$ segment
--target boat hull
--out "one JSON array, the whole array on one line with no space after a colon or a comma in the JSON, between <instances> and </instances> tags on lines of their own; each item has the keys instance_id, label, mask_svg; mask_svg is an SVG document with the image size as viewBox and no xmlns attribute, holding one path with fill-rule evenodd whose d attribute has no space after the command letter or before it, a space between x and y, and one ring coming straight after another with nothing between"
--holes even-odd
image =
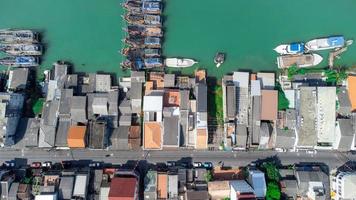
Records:
<instances>
[{"instance_id":1,"label":"boat hull","mask_svg":"<svg viewBox=\"0 0 356 200\"><path fill-rule=\"evenodd\" d=\"M323 59L320 55L316 54L303 54L301 55L286 55L278 56L277 59L278 68L285 69L283 68L288 68L291 66L295 65L300 68L309 67L315 66L321 63Z\"/></svg>"},{"instance_id":2,"label":"boat hull","mask_svg":"<svg viewBox=\"0 0 356 200\"><path fill-rule=\"evenodd\" d=\"M305 45L308 51L316 51L332 49L339 48L345 46L345 41L343 37L328 37L330 38L325 38L315 39L308 42Z\"/></svg>"},{"instance_id":3,"label":"boat hull","mask_svg":"<svg viewBox=\"0 0 356 200\"><path fill-rule=\"evenodd\" d=\"M178 68L183 68L190 67L197 63L197 62L192 59L180 58L168 58L166 59L165 60L165 64L167 67Z\"/></svg>"}]
</instances>

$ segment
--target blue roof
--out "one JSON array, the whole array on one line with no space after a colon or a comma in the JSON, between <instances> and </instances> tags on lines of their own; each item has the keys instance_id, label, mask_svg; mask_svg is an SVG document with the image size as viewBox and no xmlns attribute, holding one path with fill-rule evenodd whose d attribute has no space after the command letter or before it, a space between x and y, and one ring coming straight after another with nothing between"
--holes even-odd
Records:
<instances>
[{"instance_id":1,"label":"blue roof","mask_svg":"<svg viewBox=\"0 0 356 200\"><path fill-rule=\"evenodd\" d=\"M304 43L292 43L290 46L290 50L294 52L300 52L300 53L304 52Z\"/></svg>"},{"instance_id":2,"label":"blue roof","mask_svg":"<svg viewBox=\"0 0 356 200\"><path fill-rule=\"evenodd\" d=\"M327 43L331 46L344 46L345 42L344 37L340 36L338 37L329 37L327 42L329 42Z\"/></svg>"},{"instance_id":3,"label":"blue roof","mask_svg":"<svg viewBox=\"0 0 356 200\"><path fill-rule=\"evenodd\" d=\"M35 58L33 57L16 57L15 59L17 63L25 63L34 62L35 60Z\"/></svg>"}]
</instances>

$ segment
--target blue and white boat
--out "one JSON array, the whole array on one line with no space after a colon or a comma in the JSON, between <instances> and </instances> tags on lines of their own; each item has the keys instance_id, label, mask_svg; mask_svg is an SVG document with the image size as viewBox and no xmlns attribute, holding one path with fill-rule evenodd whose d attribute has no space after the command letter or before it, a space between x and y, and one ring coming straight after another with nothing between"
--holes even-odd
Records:
<instances>
[{"instance_id":1,"label":"blue and white boat","mask_svg":"<svg viewBox=\"0 0 356 200\"><path fill-rule=\"evenodd\" d=\"M39 58L32 56L20 56L16 57L9 57L1 58L0 61L0 65L15 67L34 67L39 66Z\"/></svg>"},{"instance_id":2,"label":"blue and white boat","mask_svg":"<svg viewBox=\"0 0 356 200\"><path fill-rule=\"evenodd\" d=\"M144 45L148 48L161 48L161 42L160 38L156 37L146 37L144 40Z\"/></svg>"},{"instance_id":3,"label":"blue and white boat","mask_svg":"<svg viewBox=\"0 0 356 200\"><path fill-rule=\"evenodd\" d=\"M148 59L144 59L144 63L146 68L162 67L163 67L163 63L161 58L146 58Z\"/></svg>"},{"instance_id":4,"label":"blue and white boat","mask_svg":"<svg viewBox=\"0 0 356 200\"><path fill-rule=\"evenodd\" d=\"M283 55L301 54L304 53L305 48L304 47L304 43L293 43L289 44L282 44L276 47L274 50L275 51L280 54Z\"/></svg>"},{"instance_id":5,"label":"blue and white boat","mask_svg":"<svg viewBox=\"0 0 356 200\"><path fill-rule=\"evenodd\" d=\"M148 14L161 14L161 6L160 2L143 2L142 7L142 9L143 13Z\"/></svg>"},{"instance_id":6,"label":"blue and white boat","mask_svg":"<svg viewBox=\"0 0 356 200\"><path fill-rule=\"evenodd\" d=\"M340 48L345 46L346 44L345 40L343 36L336 36L332 37L322 38L312 40L308 42L307 42L305 46L308 51L315 51L331 49Z\"/></svg>"}]
</instances>

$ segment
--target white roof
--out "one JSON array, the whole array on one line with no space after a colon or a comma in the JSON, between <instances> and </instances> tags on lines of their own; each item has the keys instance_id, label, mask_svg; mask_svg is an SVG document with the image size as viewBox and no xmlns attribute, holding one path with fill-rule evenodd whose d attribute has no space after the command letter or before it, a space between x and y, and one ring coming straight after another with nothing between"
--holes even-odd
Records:
<instances>
[{"instance_id":1,"label":"white roof","mask_svg":"<svg viewBox=\"0 0 356 200\"><path fill-rule=\"evenodd\" d=\"M262 82L263 89L264 88L274 88L275 86L275 74L273 73L266 73L261 72L257 73L257 79L261 80Z\"/></svg>"},{"instance_id":2,"label":"white roof","mask_svg":"<svg viewBox=\"0 0 356 200\"><path fill-rule=\"evenodd\" d=\"M260 80L251 80L251 96L261 96L261 84Z\"/></svg>"},{"instance_id":3,"label":"white roof","mask_svg":"<svg viewBox=\"0 0 356 200\"><path fill-rule=\"evenodd\" d=\"M44 195L37 195L35 196L35 200L57 200L58 198L57 199L57 194L48 194Z\"/></svg>"},{"instance_id":4,"label":"white roof","mask_svg":"<svg viewBox=\"0 0 356 200\"><path fill-rule=\"evenodd\" d=\"M87 175L77 175L76 178L74 187L73 196L84 196L86 195L87 183Z\"/></svg>"},{"instance_id":5,"label":"white roof","mask_svg":"<svg viewBox=\"0 0 356 200\"><path fill-rule=\"evenodd\" d=\"M148 112L153 111L153 112L162 111L163 107L163 96L144 96L144 103L143 110L144 112Z\"/></svg>"},{"instance_id":6,"label":"white roof","mask_svg":"<svg viewBox=\"0 0 356 200\"><path fill-rule=\"evenodd\" d=\"M295 90L291 89L289 90L284 90L285 95L289 102L289 108L295 108Z\"/></svg>"},{"instance_id":7,"label":"white roof","mask_svg":"<svg viewBox=\"0 0 356 200\"><path fill-rule=\"evenodd\" d=\"M234 72L233 75L233 81L237 87L248 88L249 86L249 72Z\"/></svg>"}]
</instances>

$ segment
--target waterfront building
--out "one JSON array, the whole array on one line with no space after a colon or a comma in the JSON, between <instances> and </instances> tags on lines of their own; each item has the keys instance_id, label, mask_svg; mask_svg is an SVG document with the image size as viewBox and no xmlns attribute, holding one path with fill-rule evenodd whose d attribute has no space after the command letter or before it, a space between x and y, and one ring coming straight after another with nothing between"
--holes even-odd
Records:
<instances>
[{"instance_id":1,"label":"waterfront building","mask_svg":"<svg viewBox=\"0 0 356 200\"><path fill-rule=\"evenodd\" d=\"M349 75L347 79L347 86L349 97L349 99L351 103L351 110L353 113L356 109L356 76L354 75Z\"/></svg>"},{"instance_id":2,"label":"waterfront building","mask_svg":"<svg viewBox=\"0 0 356 200\"><path fill-rule=\"evenodd\" d=\"M28 68L14 68L9 71L8 83L7 88L8 91L20 91L26 89L28 84L29 70Z\"/></svg>"}]
</instances>

